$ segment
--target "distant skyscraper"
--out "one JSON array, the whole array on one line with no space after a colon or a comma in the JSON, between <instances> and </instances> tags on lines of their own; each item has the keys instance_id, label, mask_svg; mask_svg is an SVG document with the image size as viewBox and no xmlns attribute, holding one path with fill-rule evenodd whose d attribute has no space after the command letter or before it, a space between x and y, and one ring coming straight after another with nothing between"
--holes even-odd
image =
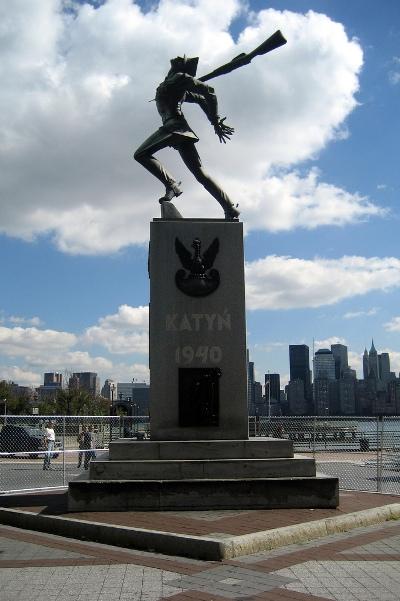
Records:
<instances>
[{"instance_id":1,"label":"distant skyscraper","mask_svg":"<svg viewBox=\"0 0 400 601\"><path fill-rule=\"evenodd\" d=\"M363 355L363 378L365 381L368 377L369 373L369 361L368 352L366 348L365 349Z\"/></svg>"},{"instance_id":2,"label":"distant skyscraper","mask_svg":"<svg viewBox=\"0 0 400 601\"><path fill-rule=\"evenodd\" d=\"M290 381L286 387L288 407L288 411L289 415L303 415L307 414L308 410L309 404L304 395L304 383L302 379L295 379Z\"/></svg>"},{"instance_id":3,"label":"distant skyscraper","mask_svg":"<svg viewBox=\"0 0 400 601\"><path fill-rule=\"evenodd\" d=\"M117 387L115 383L112 379L106 379L104 384L101 390L101 395L105 398L113 402L117 397Z\"/></svg>"},{"instance_id":4,"label":"distant skyscraper","mask_svg":"<svg viewBox=\"0 0 400 601\"><path fill-rule=\"evenodd\" d=\"M390 361L388 353L382 353L379 356L375 348L373 338L369 354L365 348L363 356L363 374L365 380L373 378L377 380L381 379L385 382L387 382L391 379L390 372Z\"/></svg>"},{"instance_id":5,"label":"distant skyscraper","mask_svg":"<svg viewBox=\"0 0 400 601\"><path fill-rule=\"evenodd\" d=\"M306 400L310 403L312 400L312 395L310 371L309 356L309 347L303 344L301 345L289 345L290 376L290 380L302 380L304 385L304 395Z\"/></svg>"},{"instance_id":6,"label":"distant skyscraper","mask_svg":"<svg viewBox=\"0 0 400 601\"><path fill-rule=\"evenodd\" d=\"M63 376L62 373L56 372L46 372L48 373L44 373L44 386L57 385L61 387L62 385Z\"/></svg>"},{"instance_id":7,"label":"distant skyscraper","mask_svg":"<svg viewBox=\"0 0 400 601\"><path fill-rule=\"evenodd\" d=\"M330 415L330 385L334 382L334 378L330 379L326 378L314 378L313 388L314 394L314 406L316 415Z\"/></svg>"},{"instance_id":8,"label":"distant skyscraper","mask_svg":"<svg viewBox=\"0 0 400 601\"><path fill-rule=\"evenodd\" d=\"M342 378L344 374L348 367L348 350L346 345L340 344L331 344L331 350L333 354L335 362L335 378L338 379Z\"/></svg>"},{"instance_id":9,"label":"distant skyscraper","mask_svg":"<svg viewBox=\"0 0 400 601\"><path fill-rule=\"evenodd\" d=\"M255 415L255 407L254 386L255 377L254 374L254 362L249 361L249 352L247 349L247 391L248 411L249 415Z\"/></svg>"},{"instance_id":10,"label":"distant skyscraper","mask_svg":"<svg viewBox=\"0 0 400 601\"><path fill-rule=\"evenodd\" d=\"M380 378L381 380L387 383L388 382L392 379L390 371L390 361L389 354L387 353L382 353L378 355L379 370Z\"/></svg>"},{"instance_id":11,"label":"distant skyscraper","mask_svg":"<svg viewBox=\"0 0 400 601\"><path fill-rule=\"evenodd\" d=\"M72 376L70 379L70 387L77 388L85 390L90 394L94 396L98 395L100 390L100 386L99 379L97 373L93 372L77 372L72 374Z\"/></svg>"},{"instance_id":12,"label":"distant skyscraper","mask_svg":"<svg viewBox=\"0 0 400 601\"><path fill-rule=\"evenodd\" d=\"M314 362L314 382L318 379L322 379L335 380L335 359L333 354L331 350L327 349L320 349L315 353Z\"/></svg>"},{"instance_id":13,"label":"distant skyscraper","mask_svg":"<svg viewBox=\"0 0 400 601\"><path fill-rule=\"evenodd\" d=\"M371 350L370 348L368 360L369 358L369 374L368 372L369 377L375 377L377 380L380 376L379 371L379 366L378 355L376 349L375 349L373 340L372 338Z\"/></svg>"},{"instance_id":14,"label":"distant skyscraper","mask_svg":"<svg viewBox=\"0 0 400 601\"><path fill-rule=\"evenodd\" d=\"M61 391L63 378L62 374L57 372L48 372L44 374L44 384L38 387L36 390L38 396L38 400L53 399L57 397L59 391Z\"/></svg>"},{"instance_id":15,"label":"distant skyscraper","mask_svg":"<svg viewBox=\"0 0 400 601\"><path fill-rule=\"evenodd\" d=\"M270 397L271 399L279 402L280 398L280 374L272 373L274 374L268 373L265 376L265 392L266 400L268 397L268 386L270 386Z\"/></svg>"}]
</instances>

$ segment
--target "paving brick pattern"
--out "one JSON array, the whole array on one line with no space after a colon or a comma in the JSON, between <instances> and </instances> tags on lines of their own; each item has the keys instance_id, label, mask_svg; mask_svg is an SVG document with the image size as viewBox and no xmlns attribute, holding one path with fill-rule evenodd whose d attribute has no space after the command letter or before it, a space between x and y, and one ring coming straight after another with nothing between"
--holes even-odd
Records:
<instances>
[{"instance_id":1,"label":"paving brick pattern","mask_svg":"<svg viewBox=\"0 0 400 601\"><path fill-rule=\"evenodd\" d=\"M400 497L393 495L378 495L374 493L364 493L348 491L340 493L340 506L336 509L288 509L240 511L221 511L149 512L77 512L72 514L74 519L126 526L133 528L149 529L164 532L170 532L192 536L229 535L242 535L316 520L345 515L349 513L392 503L398 503ZM72 517L66 511L66 493L61 493L51 496L45 494L46 504L39 503L33 504L30 495L22 496L12 501L14 508L17 502L19 508L35 512L60 515L64 517ZM36 494L35 499L39 500L43 497ZM6 502L2 501L1 506L7 506Z\"/></svg>"},{"instance_id":2,"label":"paving brick pattern","mask_svg":"<svg viewBox=\"0 0 400 601\"><path fill-rule=\"evenodd\" d=\"M221 562L208 562L116 547L40 533L0 525L0 601L226 601L400 601L400 521L371 526L309 542L258 553ZM273 527L287 525L293 517L292 511L278 512L272 510L268 518L265 512L191 512L190 517L180 512L171 513L169 527L174 523L186 528L188 520L201 529L205 525L207 531L226 533L227 527L233 528L232 521L236 522L234 534L248 530L251 517L255 519L251 530L264 529L267 522ZM341 507L363 509L374 500L376 506L398 501L398 497L361 496L341 498ZM155 518L153 513L141 519Z\"/></svg>"}]
</instances>

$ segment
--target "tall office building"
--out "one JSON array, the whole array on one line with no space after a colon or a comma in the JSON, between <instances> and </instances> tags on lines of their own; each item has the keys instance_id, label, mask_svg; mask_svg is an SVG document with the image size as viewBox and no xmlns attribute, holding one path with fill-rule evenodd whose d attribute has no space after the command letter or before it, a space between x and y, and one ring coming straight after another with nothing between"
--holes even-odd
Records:
<instances>
[{"instance_id":1,"label":"tall office building","mask_svg":"<svg viewBox=\"0 0 400 601\"><path fill-rule=\"evenodd\" d=\"M280 399L280 374L272 373L266 373L265 376L265 394L266 400L269 398L279 403ZM269 385L269 391L267 390Z\"/></svg>"},{"instance_id":2,"label":"tall office building","mask_svg":"<svg viewBox=\"0 0 400 601\"><path fill-rule=\"evenodd\" d=\"M331 350L327 349L320 349L315 353L314 362L314 382L318 379L322 379L335 380L335 359L333 354Z\"/></svg>"},{"instance_id":3,"label":"tall office building","mask_svg":"<svg viewBox=\"0 0 400 601\"><path fill-rule=\"evenodd\" d=\"M301 379L304 385L304 396L307 402L311 403L312 397L311 379L309 357L309 347L303 344L301 345L289 345L290 378L290 381Z\"/></svg>"},{"instance_id":4,"label":"tall office building","mask_svg":"<svg viewBox=\"0 0 400 601\"><path fill-rule=\"evenodd\" d=\"M331 351L333 355L335 363L335 378L338 379L342 378L346 372L348 368L348 350L346 345L340 344L331 344Z\"/></svg>"},{"instance_id":5,"label":"tall office building","mask_svg":"<svg viewBox=\"0 0 400 601\"><path fill-rule=\"evenodd\" d=\"M302 379L295 379L290 381L286 387L288 408L289 415L305 415L309 410L309 402L305 399L304 392L304 383Z\"/></svg>"},{"instance_id":6,"label":"tall office building","mask_svg":"<svg viewBox=\"0 0 400 601\"><path fill-rule=\"evenodd\" d=\"M390 371L390 361L389 354L387 353L382 353L378 355L378 359L380 379L386 383L390 381L392 378Z\"/></svg>"},{"instance_id":7,"label":"tall office building","mask_svg":"<svg viewBox=\"0 0 400 601\"><path fill-rule=\"evenodd\" d=\"M368 378L369 374L369 361L368 352L366 348L365 349L363 355L363 379L365 380Z\"/></svg>"},{"instance_id":8,"label":"tall office building","mask_svg":"<svg viewBox=\"0 0 400 601\"><path fill-rule=\"evenodd\" d=\"M55 385L61 387L62 385L63 376L62 373L56 372L46 372L48 373L44 373L44 386L48 386Z\"/></svg>"},{"instance_id":9,"label":"tall office building","mask_svg":"<svg viewBox=\"0 0 400 601\"><path fill-rule=\"evenodd\" d=\"M72 376L70 379L70 387L74 388L78 388L86 391L90 394L94 396L98 395L100 391L100 384L98 375L94 372L77 372L72 374Z\"/></svg>"},{"instance_id":10,"label":"tall office building","mask_svg":"<svg viewBox=\"0 0 400 601\"><path fill-rule=\"evenodd\" d=\"M249 415L255 415L255 397L254 384L255 380L254 369L254 362L249 361L249 352L247 349L247 391L248 411Z\"/></svg>"},{"instance_id":11,"label":"tall office building","mask_svg":"<svg viewBox=\"0 0 400 601\"><path fill-rule=\"evenodd\" d=\"M117 387L115 383L112 379L106 379L103 386L101 390L101 395L112 402L117 398Z\"/></svg>"},{"instance_id":12,"label":"tall office building","mask_svg":"<svg viewBox=\"0 0 400 601\"><path fill-rule=\"evenodd\" d=\"M55 372L48 372L44 374L44 384L36 388L38 399L40 401L47 399L56 399L58 394L62 389L62 385L63 377L61 373Z\"/></svg>"},{"instance_id":13,"label":"tall office building","mask_svg":"<svg viewBox=\"0 0 400 601\"><path fill-rule=\"evenodd\" d=\"M372 338L371 350L370 348L368 359L369 371L368 376L370 377L374 377L375 379L379 379L380 375L379 370L379 365L378 354L374 346L374 343Z\"/></svg>"}]
</instances>

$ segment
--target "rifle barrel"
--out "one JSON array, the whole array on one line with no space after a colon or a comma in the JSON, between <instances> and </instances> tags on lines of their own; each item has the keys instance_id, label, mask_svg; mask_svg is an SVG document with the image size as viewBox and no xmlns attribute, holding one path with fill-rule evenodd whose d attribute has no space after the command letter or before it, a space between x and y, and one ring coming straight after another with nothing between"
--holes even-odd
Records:
<instances>
[{"instance_id":1,"label":"rifle barrel","mask_svg":"<svg viewBox=\"0 0 400 601\"><path fill-rule=\"evenodd\" d=\"M237 69L242 66L250 63L252 59L256 56L265 54L287 43L287 41L282 34L280 30L279 29L254 50L247 54L243 54L229 62L219 67L213 71L205 75L198 78L199 80L204 82Z\"/></svg>"}]
</instances>

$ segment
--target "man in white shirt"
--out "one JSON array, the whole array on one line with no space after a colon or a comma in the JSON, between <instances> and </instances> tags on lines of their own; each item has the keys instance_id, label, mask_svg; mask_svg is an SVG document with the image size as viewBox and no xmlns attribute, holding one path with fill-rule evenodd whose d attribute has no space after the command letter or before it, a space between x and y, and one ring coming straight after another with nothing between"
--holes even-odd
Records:
<instances>
[{"instance_id":1,"label":"man in white shirt","mask_svg":"<svg viewBox=\"0 0 400 601\"><path fill-rule=\"evenodd\" d=\"M48 421L45 428L44 435L45 442L47 446L47 451L44 458L43 470L46 470L50 469L50 464L52 456L52 452L54 451L55 439L55 434L52 421Z\"/></svg>"}]
</instances>

